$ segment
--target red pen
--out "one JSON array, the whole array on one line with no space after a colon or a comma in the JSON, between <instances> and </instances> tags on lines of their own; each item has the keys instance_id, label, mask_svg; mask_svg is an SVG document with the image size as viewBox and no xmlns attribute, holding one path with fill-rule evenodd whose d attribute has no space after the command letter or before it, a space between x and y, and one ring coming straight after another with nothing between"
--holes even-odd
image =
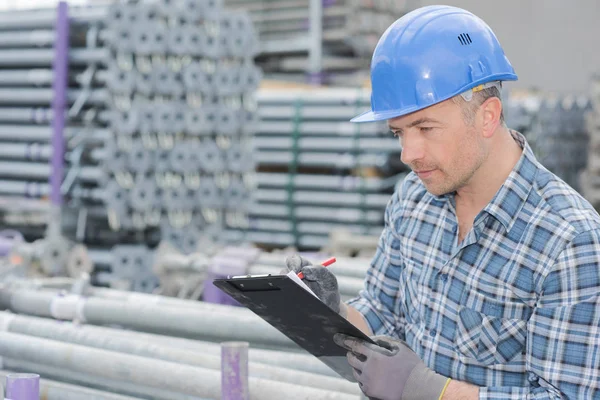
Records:
<instances>
[{"instance_id":1,"label":"red pen","mask_svg":"<svg viewBox=\"0 0 600 400\"><path fill-rule=\"evenodd\" d=\"M336 262L336 258L334 257L332 257L322 262L321 265L324 267L326 267ZM304 279L304 274L301 272L300 271L297 275L300 279Z\"/></svg>"}]
</instances>

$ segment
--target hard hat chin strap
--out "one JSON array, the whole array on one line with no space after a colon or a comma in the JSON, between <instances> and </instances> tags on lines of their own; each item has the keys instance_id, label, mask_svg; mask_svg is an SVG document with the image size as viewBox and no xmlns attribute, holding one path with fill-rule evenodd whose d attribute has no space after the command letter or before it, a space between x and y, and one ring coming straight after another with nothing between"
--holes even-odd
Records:
<instances>
[{"instance_id":1,"label":"hard hat chin strap","mask_svg":"<svg viewBox=\"0 0 600 400\"><path fill-rule=\"evenodd\" d=\"M465 101L469 102L472 100L474 92L475 93L491 87L496 87L500 93L501 91L501 82L499 81L492 81L474 87L466 91L461 93L460 96L462 96Z\"/></svg>"}]
</instances>

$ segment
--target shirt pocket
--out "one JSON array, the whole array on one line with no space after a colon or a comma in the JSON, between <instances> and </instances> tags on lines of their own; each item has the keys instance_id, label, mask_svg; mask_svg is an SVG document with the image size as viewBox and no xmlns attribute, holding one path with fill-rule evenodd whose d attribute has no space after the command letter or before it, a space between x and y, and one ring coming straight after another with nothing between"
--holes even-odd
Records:
<instances>
[{"instance_id":1,"label":"shirt pocket","mask_svg":"<svg viewBox=\"0 0 600 400\"><path fill-rule=\"evenodd\" d=\"M523 354L526 345L527 329L527 324L532 312L531 308L517 300L499 301L483 295L471 289L463 293L459 308L455 343L459 352L465 357L476 360L483 365L506 364Z\"/></svg>"}]
</instances>

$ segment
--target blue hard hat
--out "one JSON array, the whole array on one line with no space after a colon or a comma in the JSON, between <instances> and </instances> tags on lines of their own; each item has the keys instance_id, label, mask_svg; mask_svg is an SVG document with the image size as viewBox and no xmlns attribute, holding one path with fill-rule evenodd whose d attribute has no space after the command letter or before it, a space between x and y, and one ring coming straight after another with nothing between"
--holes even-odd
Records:
<instances>
[{"instance_id":1,"label":"blue hard hat","mask_svg":"<svg viewBox=\"0 0 600 400\"><path fill-rule=\"evenodd\" d=\"M427 6L415 10L405 15L393 23L381 37L374 51L371 64L371 83L372 87L371 102L372 110L353 118L351 122L370 122L390 119L411 113L443 101L487 82L517 80L515 72L491 28L482 20L466 10L449 6Z\"/></svg>"}]
</instances>

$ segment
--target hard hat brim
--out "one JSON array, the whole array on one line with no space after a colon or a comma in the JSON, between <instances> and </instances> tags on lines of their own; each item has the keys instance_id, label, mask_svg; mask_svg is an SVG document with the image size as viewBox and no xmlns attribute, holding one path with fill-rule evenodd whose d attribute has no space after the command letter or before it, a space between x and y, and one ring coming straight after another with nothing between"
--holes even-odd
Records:
<instances>
[{"instance_id":1,"label":"hard hat brim","mask_svg":"<svg viewBox=\"0 0 600 400\"><path fill-rule=\"evenodd\" d=\"M493 75L484 79L470 83L467 87L460 88L446 97L442 98L431 104L420 106L416 105L400 109L380 111L367 111L351 119L350 122L357 123L361 123L382 121L391 119L406 115L434 105L458 95L464 91L489 81L499 80L500 81L515 81L519 79L515 73L505 73L501 74Z\"/></svg>"},{"instance_id":2,"label":"hard hat brim","mask_svg":"<svg viewBox=\"0 0 600 400\"><path fill-rule=\"evenodd\" d=\"M418 111L419 107L412 107L399 110L390 110L382 112L367 111L351 119L350 122L356 123L373 122L382 121L398 117L416 111Z\"/></svg>"}]
</instances>

